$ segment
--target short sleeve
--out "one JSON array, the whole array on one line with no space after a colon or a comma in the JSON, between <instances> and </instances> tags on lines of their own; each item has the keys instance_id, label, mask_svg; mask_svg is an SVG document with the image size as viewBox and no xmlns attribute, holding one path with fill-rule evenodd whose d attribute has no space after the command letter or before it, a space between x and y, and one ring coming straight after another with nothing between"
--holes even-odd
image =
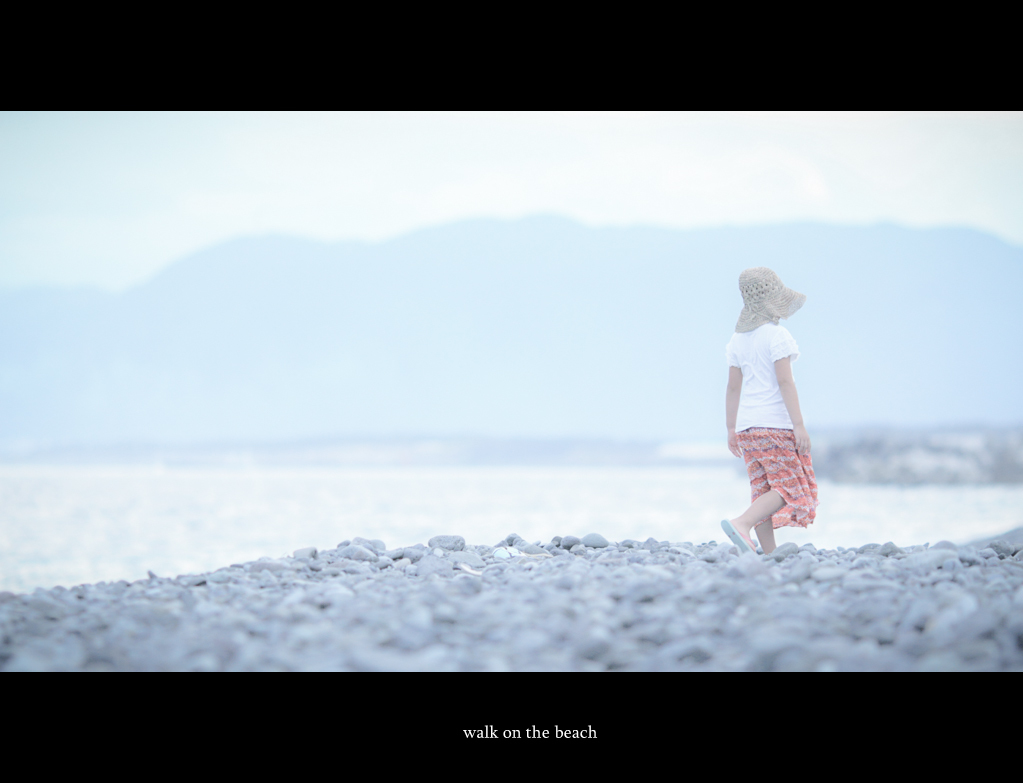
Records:
<instances>
[{"instance_id":1,"label":"short sleeve","mask_svg":"<svg viewBox=\"0 0 1023 783\"><path fill-rule=\"evenodd\" d=\"M741 365L739 362L734 349L733 340L730 340L725 349L726 360L729 367L736 367L741 369Z\"/></svg>"},{"instance_id":2,"label":"short sleeve","mask_svg":"<svg viewBox=\"0 0 1023 783\"><path fill-rule=\"evenodd\" d=\"M799 358L800 352L797 343L787 329L779 326L771 340L770 349L770 356L772 363L788 357L794 362Z\"/></svg>"}]
</instances>

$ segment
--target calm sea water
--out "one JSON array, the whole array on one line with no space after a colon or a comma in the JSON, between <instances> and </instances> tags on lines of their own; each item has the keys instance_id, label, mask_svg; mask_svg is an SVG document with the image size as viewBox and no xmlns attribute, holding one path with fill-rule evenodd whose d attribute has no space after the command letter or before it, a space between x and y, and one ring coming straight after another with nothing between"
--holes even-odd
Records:
<instances>
[{"instance_id":1,"label":"calm sea water","mask_svg":"<svg viewBox=\"0 0 1023 783\"><path fill-rule=\"evenodd\" d=\"M733 469L657 468L296 468L205 468L5 466L0 466L0 589L22 592L38 587L145 578L148 569L164 577L206 571L264 556L281 556L306 545L329 549L354 536L383 539L389 548L425 542L435 534L459 534L470 543L493 544L510 533L545 542L555 535L600 533L611 540L725 541L719 520L739 513L749 504L749 481ZM777 539L831 548L892 540L903 546L948 539L961 543L1023 525L1023 487L983 486L892 487L836 485L822 480L817 521L807 530L784 529Z\"/></svg>"}]
</instances>

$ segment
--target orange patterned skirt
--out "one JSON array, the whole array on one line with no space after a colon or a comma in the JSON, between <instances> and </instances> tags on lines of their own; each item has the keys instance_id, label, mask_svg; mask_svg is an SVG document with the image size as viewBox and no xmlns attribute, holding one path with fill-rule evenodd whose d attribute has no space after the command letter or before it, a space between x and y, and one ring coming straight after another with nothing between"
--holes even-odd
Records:
<instances>
[{"instance_id":1,"label":"orange patterned skirt","mask_svg":"<svg viewBox=\"0 0 1023 783\"><path fill-rule=\"evenodd\" d=\"M813 522L818 504L817 486L810 455L797 453L793 430L755 427L737 433L738 445L744 456L751 485L751 495L753 501L772 489L779 493L786 505L772 516L772 524L775 529L786 526L806 527Z\"/></svg>"}]
</instances>

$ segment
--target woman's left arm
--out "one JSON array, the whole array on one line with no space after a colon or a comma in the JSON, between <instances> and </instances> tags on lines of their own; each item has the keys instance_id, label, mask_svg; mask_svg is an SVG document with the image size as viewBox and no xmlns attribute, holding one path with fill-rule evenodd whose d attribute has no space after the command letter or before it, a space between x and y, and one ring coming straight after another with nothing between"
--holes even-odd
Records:
<instances>
[{"instance_id":1,"label":"woman's left arm","mask_svg":"<svg viewBox=\"0 0 1023 783\"><path fill-rule=\"evenodd\" d=\"M793 432L799 454L809 454L811 446L810 438L803 422L803 418L800 409L797 392L791 369L791 357L786 357L774 363L780 391L790 417L793 423Z\"/></svg>"}]
</instances>

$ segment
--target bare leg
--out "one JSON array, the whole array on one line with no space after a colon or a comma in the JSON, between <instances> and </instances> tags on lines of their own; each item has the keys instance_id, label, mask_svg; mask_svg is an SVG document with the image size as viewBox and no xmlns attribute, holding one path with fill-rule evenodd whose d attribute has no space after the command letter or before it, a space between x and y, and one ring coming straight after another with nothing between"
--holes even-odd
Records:
<instances>
[{"instance_id":1,"label":"bare leg","mask_svg":"<svg viewBox=\"0 0 1023 783\"><path fill-rule=\"evenodd\" d=\"M754 527L763 550L766 555L772 552L776 547L773 524L771 518L769 517Z\"/></svg>"},{"instance_id":2,"label":"bare leg","mask_svg":"<svg viewBox=\"0 0 1023 783\"><path fill-rule=\"evenodd\" d=\"M781 509L786 504L781 496L773 489L756 499L744 513L730 521L744 537L749 538L750 532L757 523L769 517ZM768 521L757 528L757 534L765 554L774 550L775 546L772 522Z\"/></svg>"}]
</instances>

